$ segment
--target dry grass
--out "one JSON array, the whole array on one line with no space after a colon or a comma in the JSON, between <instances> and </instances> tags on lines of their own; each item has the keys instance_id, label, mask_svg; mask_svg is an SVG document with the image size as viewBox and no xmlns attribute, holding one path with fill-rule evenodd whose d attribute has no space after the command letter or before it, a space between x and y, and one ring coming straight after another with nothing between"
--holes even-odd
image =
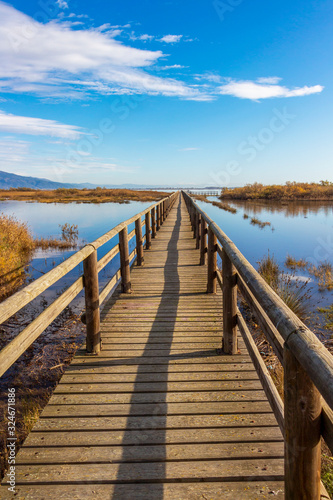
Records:
<instances>
[{"instance_id":1,"label":"dry grass","mask_svg":"<svg viewBox=\"0 0 333 500\"><path fill-rule=\"evenodd\" d=\"M36 201L43 203L68 203L72 202L89 203L105 203L109 202L122 203L127 203L130 201L157 201L170 195L170 193L156 191L146 190L112 189L101 188L91 189L68 189L62 188L54 190L35 190L16 188L18 189L0 190L0 201L5 200Z\"/></svg>"},{"instance_id":2,"label":"dry grass","mask_svg":"<svg viewBox=\"0 0 333 500\"><path fill-rule=\"evenodd\" d=\"M262 221L255 217L252 217L250 222L252 226L253 225L256 225L260 227L262 229L267 226L270 226L271 224L271 223L266 221Z\"/></svg>"},{"instance_id":3,"label":"dry grass","mask_svg":"<svg viewBox=\"0 0 333 500\"><path fill-rule=\"evenodd\" d=\"M25 267L29 261L35 246L33 239L28 229L26 224L19 221L14 217L1 214L0 217L0 300L2 300L11 294L24 282L25 276Z\"/></svg>"},{"instance_id":4,"label":"dry grass","mask_svg":"<svg viewBox=\"0 0 333 500\"><path fill-rule=\"evenodd\" d=\"M308 264L306 260L304 259L300 259L298 260L288 254L285 262L285 266L292 269L301 268L306 268Z\"/></svg>"},{"instance_id":5,"label":"dry grass","mask_svg":"<svg viewBox=\"0 0 333 500\"><path fill-rule=\"evenodd\" d=\"M322 181L319 183L304 183L288 182L284 185L264 185L260 183L249 184L243 187L235 188L226 188L222 189L220 199L257 200L255 199L274 200L333 200L333 183L328 181Z\"/></svg>"}]
</instances>

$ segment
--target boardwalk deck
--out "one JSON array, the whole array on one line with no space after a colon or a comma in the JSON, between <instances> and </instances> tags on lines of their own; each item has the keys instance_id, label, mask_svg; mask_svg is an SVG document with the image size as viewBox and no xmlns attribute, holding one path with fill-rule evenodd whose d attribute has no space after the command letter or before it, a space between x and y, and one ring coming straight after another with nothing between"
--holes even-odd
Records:
<instances>
[{"instance_id":1,"label":"boardwalk deck","mask_svg":"<svg viewBox=\"0 0 333 500\"><path fill-rule=\"evenodd\" d=\"M244 344L240 341L240 355L221 355L222 301L220 289L216 295L206 294L206 266L199 266L199 253L196 249L185 204L181 201L175 205L153 241L151 250L145 252L144 267L134 267L131 274L132 294L122 294L118 290L105 306L102 316L103 349L98 357L86 355L82 348L67 369L43 413L18 454L16 475L18 499L93 499L134 500L227 499L284 498L283 469L283 438Z\"/></svg>"}]
</instances>

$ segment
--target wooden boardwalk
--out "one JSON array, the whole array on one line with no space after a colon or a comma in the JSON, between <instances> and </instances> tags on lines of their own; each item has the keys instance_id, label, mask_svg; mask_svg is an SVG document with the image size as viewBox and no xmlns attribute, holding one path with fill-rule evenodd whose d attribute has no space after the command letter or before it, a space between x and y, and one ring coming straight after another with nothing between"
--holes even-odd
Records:
<instances>
[{"instance_id":1,"label":"wooden boardwalk","mask_svg":"<svg viewBox=\"0 0 333 500\"><path fill-rule=\"evenodd\" d=\"M233 356L220 354L222 331L222 300L220 288L216 295L207 293L207 266L199 266L199 250L196 250L188 214L184 201L175 204L153 242L151 250L145 252L144 267L134 267L131 274L132 294L123 294L117 291L105 306L102 316L102 332L103 348L99 356L88 356L82 348L67 369L43 413L18 454L16 475L18 499L183 500L234 500L264 498L284 498L284 459L283 438L243 341L239 342L240 354ZM12 498L3 486L4 498Z\"/></svg>"}]
</instances>

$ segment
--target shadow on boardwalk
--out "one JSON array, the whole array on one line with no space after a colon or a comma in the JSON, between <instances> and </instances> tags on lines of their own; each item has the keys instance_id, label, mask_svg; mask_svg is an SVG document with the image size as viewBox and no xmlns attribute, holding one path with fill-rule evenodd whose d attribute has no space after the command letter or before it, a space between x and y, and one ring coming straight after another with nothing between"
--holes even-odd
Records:
<instances>
[{"instance_id":1,"label":"shadow on boardwalk","mask_svg":"<svg viewBox=\"0 0 333 500\"><path fill-rule=\"evenodd\" d=\"M128 465L132 460L131 446L147 445L153 431L159 429L159 442L161 446L160 460L151 464L147 456L147 470L151 470L152 465L154 469L154 474L161 482L154 487L154 500L163 500L163 481L166 475L165 464L166 455L165 438L167 423L167 397L168 373L163 364L163 373L159 373L159 366L156 362L156 373L164 379L161 383L158 400L152 404L152 409L146 417L151 417L151 423L149 427L144 424L140 424L140 419L135 410L135 405L142 403L141 383L146 381L146 364L140 364L140 358L137 358L138 368L130 404L130 410L126 425L126 429L122 444L122 462L119 466L117 480L123 484L115 484L112 500L122 500L124 492L123 486L126 482L126 473L128 469ZM160 317L167 306L168 314L170 331L165 331L163 340L165 355L170 355L173 338L173 328L176 322L179 299L180 283L178 272L179 253L177 248L180 235L181 217L181 203L177 210L177 218L167 248L167 257L164 268L164 289L161 295L161 300L142 355L146 360L152 346L155 342L156 333L160 331ZM170 293L168 289L171 280L173 288L174 300L169 300ZM163 438L160 437L163 432Z\"/></svg>"}]
</instances>

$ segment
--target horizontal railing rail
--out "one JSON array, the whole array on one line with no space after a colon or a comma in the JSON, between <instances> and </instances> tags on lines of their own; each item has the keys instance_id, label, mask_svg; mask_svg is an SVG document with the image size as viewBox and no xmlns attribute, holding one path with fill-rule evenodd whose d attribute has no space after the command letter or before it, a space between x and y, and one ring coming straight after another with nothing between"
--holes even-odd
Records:
<instances>
[{"instance_id":1,"label":"horizontal railing rail","mask_svg":"<svg viewBox=\"0 0 333 500\"><path fill-rule=\"evenodd\" d=\"M245 258L233 242L187 193L182 191L188 210L197 246L200 250L200 264L204 265L207 259L207 293L215 293L218 283L223 292L223 332L222 349L225 354L238 354L237 335L239 330L243 338L276 418L285 438L285 493L287 499L318 499L326 496L320 481L321 435L333 453L333 357L311 330L294 314ZM237 306L237 294L238 290L250 308L284 370L284 394L282 400L254 341L244 318ZM222 258L222 272L218 271L217 254Z\"/></svg>"},{"instance_id":2,"label":"horizontal railing rail","mask_svg":"<svg viewBox=\"0 0 333 500\"><path fill-rule=\"evenodd\" d=\"M93 242L86 245L52 270L3 301L0 305L0 325L31 302L51 286L83 262L83 274L72 284L10 342L0 352L0 377L4 374L12 365L41 334L78 295L81 291L85 290L85 321L87 329L86 347L87 353L97 355L101 350L100 329L100 306L120 282L123 290L127 294L131 291L130 268L135 262L140 266L144 263L143 244L147 250L151 248L152 239L169 213L179 194L175 192L127 220L119 224ZM99 289L98 274L120 253L120 266L101 291ZM97 260L97 249L119 234L119 242L101 258ZM129 254L129 241L135 237L136 244L133 251ZM135 229L128 233L128 225L135 224ZM142 237L142 229L145 225L145 235Z\"/></svg>"}]
</instances>

